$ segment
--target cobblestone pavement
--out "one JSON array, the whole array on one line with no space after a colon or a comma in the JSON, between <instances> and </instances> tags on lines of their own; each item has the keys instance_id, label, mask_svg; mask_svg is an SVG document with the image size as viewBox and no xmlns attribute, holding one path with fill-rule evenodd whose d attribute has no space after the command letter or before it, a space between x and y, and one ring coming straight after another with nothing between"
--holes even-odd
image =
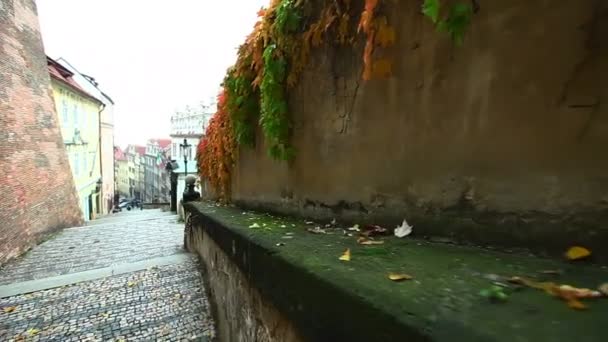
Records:
<instances>
[{"instance_id":1,"label":"cobblestone pavement","mask_svg":"<svg viewBox=\"0 0 608 342\"><path fill-rule=\"evenodd\" d=\"M153 267L143 270L0 299L0 341L156 341L213 340L216 335L200 272L198 262L194 256L190 255L175 264ZM146 260L150 258L180 252L183 230L183 225L176 223L174 216L159 216L145 221L127 222L77 228L65 230L52 239L35 248L22 258L0 270L0 278L9 282L43 278L49 275L72 273L137 260ZM54 262L61 266L53 267Z\"/></svg>"},{"instance_id":2,"label":"cobblestone pavement","mask_svg":"<svg viewBox=\"0 0 608 342\"><path fill-rule=\"evenodd\" d=\"M149 214L146 209L145 216L138 212L121 214L124 222L113 221L107 224L66 229L53 238L34 248L19 259L14 260L0 269L0 285L82 271L142 260L171 255L181 250L183 243L183 223L178 223L176 216L168 216L156 210L150 210Z\"/></svg>"}]
</instances>

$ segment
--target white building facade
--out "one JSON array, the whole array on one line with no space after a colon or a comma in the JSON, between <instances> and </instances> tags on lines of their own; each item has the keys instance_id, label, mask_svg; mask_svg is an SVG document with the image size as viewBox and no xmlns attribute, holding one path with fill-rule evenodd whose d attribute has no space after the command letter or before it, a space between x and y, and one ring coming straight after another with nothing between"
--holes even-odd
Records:
<instances>
[{"instance_id":1,"label":"white building facade","mask_svg":"<svg viewBox=\"0 0 608 342\"><path fill-rule=\"evenodd\" d=\"M186 107L185 111L176 112L171 118L171 155L173 160L183 161L185 156L187 161L191 161L195 159L196 149L202 136L203 136L210 118L216 112L216 103L212 102L209 104L201 104L198 108ZM191 145L188 155L184 156L185 151L179 146L184 144L184 138L189 146Z\"/></svg>"}]
</instances>

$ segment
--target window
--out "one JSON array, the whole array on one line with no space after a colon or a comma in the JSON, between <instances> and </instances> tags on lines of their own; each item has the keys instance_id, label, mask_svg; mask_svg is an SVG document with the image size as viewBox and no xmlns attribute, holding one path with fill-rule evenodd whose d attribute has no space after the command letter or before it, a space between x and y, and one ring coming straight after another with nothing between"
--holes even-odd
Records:
<instances>
[{"instance_id":1,"label":"window","mask_svg":"<svg viewBox=\"0 0 608 342\"><path fill-rule=\"evenodd\" d=\"M77 176L79 175L80 162L79 153L74 153L74 164L73 162L74 168L74 175Z\"/></svg>"},{"instance_id":2,"label":"window","mask_svg":"<svg viewBox=\"0 0 608 342\"><path fill-rule=\"evenodd\" d=\"M68 120L68 106L66 100L62 100L62 120L64 124L67 124Z\"/></svg>"},{"instance_id":3,"label":"window","mask_svg":"<svg viewBox=\"0 0 608 342\"><path fill-rule=\"evenodd\" d=\"M75 126L79 125L78 124L78 109L76 104L74 104L73 107L73 121Z\"/></svg>"}]
</instances>

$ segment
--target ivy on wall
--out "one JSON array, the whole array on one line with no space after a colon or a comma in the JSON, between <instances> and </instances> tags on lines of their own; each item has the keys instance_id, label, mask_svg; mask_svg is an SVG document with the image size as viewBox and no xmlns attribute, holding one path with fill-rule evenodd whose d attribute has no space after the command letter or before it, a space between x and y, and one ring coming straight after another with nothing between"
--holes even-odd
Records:
<instances>
[{"instance_id":1,"label":"ivy on wall","mask_svg":"<svg viewBox=\"0 0 608 342\"><path fill-rule=\"evenodd\" d=\"M228 201L230 196L231 173L235 158L236 142L231 118L228 112L227 94L224 90L218 97L218 109L214 116L212 117L206 130L204 139L202 139L197 148L197 161L200 174L204 176L216 192L217 196L221 199Z\"/></svg>"},{"instance_id":2,"label":"ivy on wall","mask_svg":"<svg viewBox=\"0 0 608 342\"><path fill-rule=\"evenodd\" d=\"M327 43L353 47L359 36L364 35L363 63L362 78L366 80L389 77L392 72L392 58L375 53L380 49L387 49L394 45L397 35L386 15L388 5L379 0L365 0L361 9L354 8L352 0L272 0L269 6L258 11L259 19L253 30L240 47L235 65L229 69L223 83L223 90L219 98L218 110L207 129L205 136L198 148L198 156L201 173L210 183L220 198L228 200L230 192L230 176L238 145L254 147L256 139L256 128L260 127L269 155L276 160L291 160L297 154L290 142L290 135L293 128L289 114L288 91L297 85L300 75L309 61L311 50ZM470 22L474 7L463 2L452 5L445 14L439 0L422 0L422 12L436 25L438 30L447 33L458 44L462 43L465 31Z\"/></svg>"},{"instance_id":3,"label":"ivy on wall","mask_svg":"<svg viewBox=\"0 0 608 342\"><path fill-rule=\"evenodd\" d=\"M452 4L447 10L444 10L440 0L424 0L422 7L423 14L429 18L436 26L438 31L447 33L454 42L458 45L462 45L464 40L465 33L470 24L472 16L475 12L479 10L479 5L476 0L473 0L469 2L459 2Z\"/></svg>"}]
</instances>

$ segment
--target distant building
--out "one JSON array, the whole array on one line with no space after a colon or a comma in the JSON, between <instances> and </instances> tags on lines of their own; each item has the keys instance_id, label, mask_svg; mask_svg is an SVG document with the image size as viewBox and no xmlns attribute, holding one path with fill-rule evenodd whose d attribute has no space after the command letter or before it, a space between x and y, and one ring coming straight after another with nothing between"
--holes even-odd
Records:
<instances>
[{"instance_id":1,"label":"distant building","mask_svg":"<svg viewBox=\"0 0 608 342\"><path fill-rule=\"evenodd\" d=\"M102 102L84 90L73 78L74 73L52 59L47 57L48 70L51 77L51 86L64 144L67 152L84 220L89 220L102 213L102 202L101 187L102 183L101 162L100 112L105 108Z\"/></svg>"},{"instance_id":2,"label":"distant building","mask_svg":"<svg viewBox=\"0 0 608 342\"><path fill-rule=\"evenodd\" d=\"M146 147L137 145L129 145L126 150L126 156L128 161L129 177L129 197L137 199L143 199L145 168L145 155Z\"/></svg>"},{"instance_id":3,"label":"distant building","mask_svg":"<svg viewBox=\"0 0 608 342\"><path fill-rule=\"evenodd\" d=\"M144 202L151 203L169 202L170 198L170 186L168 173L165 169L166 162L171 158L171 139L151 139L147 142L144 160L144 194L143 198Z\"/></svg>"},{"instance_id":4,"label":"distant building","mask_svg":"<svg viewBox=\"0 0 608 342\"><path fill-rule=\"evenodd\" d=\"M129 164L127 156L119 147L114 147L115 173L116 189L120 197L129 197L129 193L130 189L129 184Z\"/></svg>"},{"instance_id":5,"label":"distant building","mask_svg":"<svg viewBox=\"0 0 608 342\"><path fill-rule=\"evenodd\" d=\"M171 129L170 133L171 141L171 155L173 160L184 160L184 152L179 146L184 143L185 138L187 143L193 146L190 150L190 154L185 157L188 161L195 159L195 152L201 137L203 136L207 125L210 119L216 110L216 104L213 102L207 105L201 104L200 108L194 109L188 106L184 111L176 112L171 118Z\"/></svg>"}]
</instances>

